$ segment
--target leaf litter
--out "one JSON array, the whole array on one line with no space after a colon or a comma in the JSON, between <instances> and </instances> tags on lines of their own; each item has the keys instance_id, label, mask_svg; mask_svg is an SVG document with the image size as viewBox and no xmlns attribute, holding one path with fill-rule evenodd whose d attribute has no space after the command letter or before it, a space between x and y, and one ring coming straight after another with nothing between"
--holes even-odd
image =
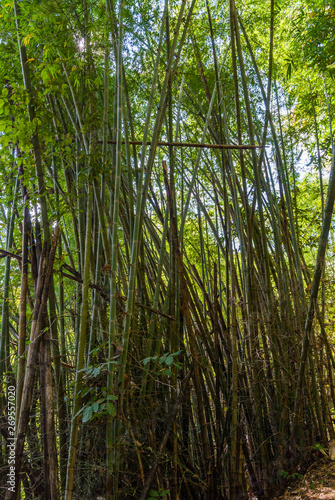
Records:
<instances>
[{"instance_id":1,"label":"leaf litter","mask_svg":"<svg viewBox=\"0 0 335 500\"><path fill-rule=\"evenodd\" d=\"M314 463L309 467L304 475L300 480L296 480L293 484L288 486L284 494L278 497L275 497L274 500L317 500L335 500L335 462L325 457Z\"/></svg>"}]
</instances>

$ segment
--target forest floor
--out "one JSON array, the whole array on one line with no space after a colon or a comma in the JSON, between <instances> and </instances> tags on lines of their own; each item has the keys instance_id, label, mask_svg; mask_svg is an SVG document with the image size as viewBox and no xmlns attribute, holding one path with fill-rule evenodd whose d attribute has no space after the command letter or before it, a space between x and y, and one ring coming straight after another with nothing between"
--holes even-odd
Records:
<instances>
[{"instance_id":1,"label":"forest floor","mask_svg":"<svg viewBox=\"0 0 335 500\"><path fill-rule=\"evenodd\" d=\"M302 478L296 480L292 480L292 484L288 485L284 494L274 499L275 500L305 500L309 499L328 500L335 500L335 461L332 461L328 458L324 458L312 464L305 473Z\"/></svg>"}]
</instances>

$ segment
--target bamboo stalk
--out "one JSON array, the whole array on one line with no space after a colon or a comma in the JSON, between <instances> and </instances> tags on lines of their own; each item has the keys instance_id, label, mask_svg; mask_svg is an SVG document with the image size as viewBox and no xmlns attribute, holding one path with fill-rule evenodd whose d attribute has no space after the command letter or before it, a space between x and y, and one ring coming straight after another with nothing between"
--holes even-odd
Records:
<instances>
[{"instance_id":1,"label":"bamboo stalk","mask_svg":"<svg viewBox=\"0 0 335 500\"><path fill-rule=\"evenodd\" d=\"M197 397L198 412L199 418L201 435L202 439L202 444L204 452L204 458L207 468L209 457L209 452L208 439L206 427L206 422L204 414L204 409L201 384L199 361L196 346L195 337L192 325L190 313L188 306L189 300L189 294L185 277L185 272L179 245L178 232L173 206L173 201L171 197L171 193L168 181L168 176L166 164L163 160L163 170L166 187L168 203L171 216L171 220L175 249L177 260L180 283L182 291L183 301L184 306L183 311L187 328L191 353L194 364L194 379Z\"/></svg>"},{"instance_id":2,"label":"bamboo stalk","mask_svg":"<svg viewBox=\"0 0 335 500\"><path fill-rule=\"evenodd\" d=\"M19 419L17 423L15 454L15 492L7 491L5 496L5 500L16 500L16 492L18 491L19 477L22 465L24 444L30 413L35 375L35 370L39 346L40 337L44 320L45 310L47 302L50 282L51 279L59 232L59 227L56 227L54 233L48 259L48 263L46 263L46 244L44 244L39 266L38 282L37 285L30 339L30 343L27 356L25 377L22 392L21 405Z\"/></svg>"},{"instance_id":3,"label":"bamboo stalk","mask_svg":"<svg viewBox=\"0 0 335 500\"><path fill-rule=\"evenodd\" d=\"M335 151L333 151L332 162L329 180L323 221L320 235L316 260L308 307L305 323L304 334L301 352L298 376L295 395L294 406L294 415L292 433L292 437L296 436L298 422L300 410L301 397L301 393L304 381L306 361L309 349L310 339L319 287L325 260L325 254L327 245L335 198Z\"/></svg>"},{"instance_id":4,"label":"bamboo stalk","mask_svg":"<svg viewBox=\"0 0 335 500\"><path fill-rule=\"evenodd\" d=\"M68 458L65 495L66 500L72 500L73 496L74 483L75 463L78 438L79 418L78 412L80 408L81 399L79 394L82 387L84 361L86 337L88 308L89 278L90 271L91 249L92 223L93 196L92 173L89 180L89 192L87 218L87 227L85 245L84 272L82 291L82 303L78 341L78 354L76 368L76 376L73 408L70 435L70 443L68 453Z\"/></svg>"},{"instance_id":5,"label":"bamboo stalk","mask_svg":"<svg viewBox=\"0 0 335 500\"><path fill-rule=\"evenodd\" d=\"M113 217L111 251L111 269L110 292L109 354L109 360L112 361L114 354L114 344L118 338L117 319L117 263L119 239L118 236L121 180L122 156L121 148L122 130L122 55L123 33L123 4L121 4L119 14L119 28L118 41L117 64L117 91L116 142L116 154L115 177ZM118 493L119 456L120 452L119 447L120 446L118 433L114 434L114 419L112 415L108 415L106 431L107 447L107 500L112 500ZM108 366L107 393L112 395L114 382L114 367L111 361ZM121 406L122 412L122 403L118 402Z\"/></svg>"}]
</instances>

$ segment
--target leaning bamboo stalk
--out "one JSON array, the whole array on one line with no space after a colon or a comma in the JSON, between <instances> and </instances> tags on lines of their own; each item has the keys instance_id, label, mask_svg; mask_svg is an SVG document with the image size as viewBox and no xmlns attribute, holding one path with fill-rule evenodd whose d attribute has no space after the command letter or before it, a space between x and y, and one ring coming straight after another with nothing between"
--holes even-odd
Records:
<instances>
[{"instance_id":1,"label":"leaning bamboo stalk","mask_svg":"<svg viewBox=\"0 0 335 500\"><path fill-rule=\"evenodd\" d=\"M27 313L28 271L28 229L31 224L29 209L27 205L28 199L26 189L21 178L21 190L23 201L23 216L22 239L22 262L21 279L20 300L19 331L18 358L17 381L16 408L16 421L18 421L20 410L23 384L25 369L25 360L24 356L26 339ZM19 170L20 175L23 175L23 167L20 165Z\"/></svg>"},{"instance_id":2,"label":"leaning bamboo stalk","mask_svg":"<svg viewBox=\"0 0 335 500\"><path fill-rule=\"evenodd\" d=\"M302 309L305 307L305 297L303 285L302 273L300 260L299 258L298 243L294 221L294 216L292 208L293 205L291 199L291 195L286 176L284 172L283 163L282 157L276 132L271 112L270 111L269 118L273 140L277 156L278 166L279 167L278 171L283 183L287 206L290 229L293 249L294 249L295 266L298 280L299 292L299 297ZM259 70L250 41L244 27L241 19L239 15L236 16L238 20L256 73L258 82L260 87L264 103L266 103L266 96Z\"/></svg>"},{"instance_id":3,"label":"leaning bamboo stalk","mask_svg":"<svg viewBox=\"0 0 335 500\"><path fill-rule=\"evenodd\" d=\"M34 155L36 173L38 184L39 199L41 210L42 223L44 240L49 244L50 237L50 233L46 199L45 194L45 181L42 164L41 150L38 132L36 129L31 138ZM20 12L19 3L15 0L14 3L14 8L15 18L18 40L20 58L23 78L25 88L28 92L29 96L28 107L27 105L29 121L33 122L36 116L35 111L37 107L35 101L34 93L31 82L26 47L23 42L20 31Z\"/></svg>"},{"instance_id":4,"label":"leaning bamboo stalk","mask_svg":"<svg viewBox=\"0 0 335 500\"><path fill-rule=\"evenodd\" d=\"M315 107L314 98L311 94L311 102L313 115L313 119L315 132L315 137L317 149L317 156L318 166L319 180L320 190L321 202L322 218L324 215L324 191L322 171L322 167L320 147L320 142L318 126ZM324 267L322 272L321 287L322 287L321 294L321 314L324 321L325 315L325 279L324 281L325 275L325 269ZM309 80L309 87L312 95L312 88Z\"/></svg>"},{"instance_id":5,"label":"leaning bamboo stalk","mask_svg":"<svg viewBox=\"0 0 335 500\"><path fill-rule=\"evenodd\" d=\"M19 418L17 425L15 455L16 459L15 466L15 491L18 491L19 475L22 467L24 443L30 414L35 376L35 370L39 346L40 336L44 322L44 318L48 297L50 280L51 279L59 232L58 225L55 229L48 258L48 262L46 264L46 242L44 245L44 249L40 260L38 280L36 289L36 293L30 339L30 343L27 356L26 369L24 383L22 393L21 406ZM8 489L4 500L16 500L16 493L11 493Z\"/></svg>"},{"instance_id":6,"label":"leaning bamboo stalk","mask_svg":"<svg viewBox=\"0 0 335 500\"><path fill-rule=\"evenodd\" d=\"M231 500L234 500L239 493L238 474L238 460L237 451L238 445L237 441L238 437L238 357L237 344L238 340L237 329L236 301L235 296L236 293L235 278L233 270L233 254L231 230L231 222L229 216L227 222L228 227L229 247L229 257L231 281L230 298L231 320L231 342L232 348L231 359L232 367L231 410L232 415L231 420L231 428L232 432L231 441L231 458L230 462L231 466L231 472L230 483L231 481L230 496Z\"/></svg>"},{"instance_id":7,"label":"leaning bamboo stalk","mask_svg":"<svg viewBox=\"0 0 335 500\"><path fill-rule=\"evenodd\" d=\"M183 309L188 335L191 354L194 364L194 380L196 392L201 435L204 454L205 468L210 467L209 458L209 447L203 401L199 360L196 345L195 336L192 324L190 312L188 305L189 301L189 294L185 277L185 271L180 250L180 248L176 218L173 208L173 201L171 197L171 193L168 179L168 175L165 161L163 161L163 170L171 221L171 229L173 233L174 245L174 250L176 254L180 284L183 298Z\"/></svg>"},{"instance_id":8,"label":"leaning bamboo stalk","mask_svg":"<svg viewBox=\"0 0 335 500\"><path fill-rule=\"evenodd\" d=\"M50 318L50 338L46 342L50 344L45 347L49 349L51 344L54 363L57 397L57 411L59 431L59 453L60 473L61 489L65 490L66 472L66 463L67 455L66 451L68 430L67 427L67 407L65 393L65 376L61 361L66 363L65 344L64 295L63 277L60 276L58 287L59 307L56 314L57 305L55 285L53 278L51 279L49 298ZM55 188L57 219L57 224L60 225L60 214L59 193L55 186L58 184L58 166L54 154L52 160L52 172ZM62 246L60 241L58 247L58 258L62 260ZM51 451L52 456L54 454L53 445L50 441ZM47 376L50 384L50 374L48 369ZM46 357L50 358L50 352L46 352ZM59 325L59 334L60 340L58 337L58 323ZM47 418L52 418L48 413ZM48 390L52 392L52 388ZM53 432L51 428L50 432Z\"/></svg>"},{"instance_id":9,"label":"leaning bamboo stalk","mask_svg":"<svg viewBox=\"0 0 335 500\"><path fill-rule=\"evenodd\" d=\"M92 220L93 200L93 195L92 174L90 174L87 219L87 226L85 246L84 271L82 290L82 303L80 323L79 334L78 353L76 369L76 378L74 395L73 414L71 425L68 459L65 495L66 500L72 500L73 494L74 482L75 462L78 438L79 418L78 412L80 408L81 399L79 394L82 384L85 350L87 325L89 285L91 250Z\"/></svg>"},{"instance_id":10,"label":"leaning bamboo stalk","mask_svg":"<svg viewBox=\"0 0 335 500\"><path fill-rule=\"evenodd\" d=\"M5 371L6 358L9 351L9 300L11 259L10 255L6 255L5 259L4 288L2 304L1 328L0 351L0 381L2 384L2 378ZM13 244L15 209L17 201L19 183L19 179L17 176L13 196L13 200L8 221L6 244L6 250L8 254Z\"/></svg>"},{"instance_id":11,"label":"leaning bamboo stalk","mask_svg":"<svg viewBox=\"0 0 335 500\"><path fill-rule=\"evenodd\" d=\"M331 106L329 97L327 89L327 86L323 74L322 76L324 87L328 113L329 129L331 145L332 151L334 146L333 137L333 133L331 115Z\"/></svg>"},{"instance_id":12,"label":"leaning bamboo stalk","mask_svg":"<svg viewBox=\"0 0 335 500\"><path fill-rule=\"evenodd\" d=\"M186 220L186 218L190 202L198 171L200 163L201 157L201 151L199 151L196 162L194 168L193 173L188 192L187 198L184 205L180 228L180 236L183 232L183 230ZM206 136L208 127L212 112L212 107L213 107L216 94L216 86L212 93L211 101L210 101L204 126L202 134L201 143L203 143Z\"/></svg>"},{"instance_id":13,"label":"leaning bamboo stalk","mask_svg":"<svg viewBox=\"0 0 335 500\"><path fill-rule=\"evenodd\" d=\"M86 154L89 154L89 145L86 137L84 132L83 131L83 122L77 97L70 78L65 62L62 62L62 65L64 73L65 73L66 79L70 89L76 113L76 115L79 125L79 131L77 126L76 128L78 132L82 138ZM62 55L61 54L58 49L58 51L59 57L61 61L63 61ZM75 121L73 118L72 122L75 123ZM63 100L64 104L67 101ZM69 112L69 107L68 110Z\"/></svg>"},{"instance_id":14,"label":"leaning bamboo stalk","mask_svg":"<svg viewBox=\"0 0 335 500\"><path fill-rule=\"evenodd\" d=\"M35 167L38 185L38 195L41 214L44 242L48 247L50 244L50 226L49 222L46 198L46 191L45 180L42 161L42 153L37 127L31 138L31 141L34 155ZM18 2L15 0L14 5L15 19L17 32L22 73L25 88L28 92L29 96L28 105L27 104L29 121L33 124L36 117L35 111L36 107L35 96L31 82L30 75L29 66L27 62L27 55L26 48L22 40L20 26L20 10ZM50 290L49 294L50 310L54 340L57 338L57 333L56 322L52 321L56 318L56 312L53 279L51 275L50 280ZM59 360L56 356L54 356L57 360L55 364L57 373L57 384L61 383L59 375L60 371ZM54 429L50 429L50 433L54 436ZM58 354L57 347L53 354ZM55 443L51 446L55 447ZM55 484L55 492L57 488Z\"/></svg>"},{"instance_id":15,"label":"leaning bamboo stalk","mask_svg":"<svg viewBox=\"0 0 335 500\"><path fill-rule=\"evenodd\" d=\"M258 416L258 438L262 444L265 442L265 427L264 429L265 416L261 406L262 394L262 382L263 374L260 368L260 363L253 358L259 346L258 333L258 329L255 322L256 312L255 296L253 290L255 283L255 279L249 270L249 289L253 297L250 301L250 325L251 329L250 340L252 371L254 385L256 413ZM232 20L233 31L232 35L236 41L236 46L238 57L247 116L247 121L248 125L247 130L251 144L255 144L253 119L252 116L246 74L239 33L237 22L236 8L234 0L230 1L230 9ZM260 174L258 165L258 161L255 150L252 150L252 163L255 179L256 195L261 224L261 243L263 255L262 260L267 252L263 211L263 205L260 187ZM260 445L260 450L262 466L263 471L266 471L267 458L264 445ZM269 274L267 261L265 260L265 274ZM250 233L251 238L253 232Z\"/></svg>"},{"instance_id":16,"label":"leaning bamboo stalk","mask_svg":"<svg viewBox=\"0 0 335 500\"><path fill-rule=\"evenodd\" d=\"M162 281L162 277L164 261L165 253L165 246L168 224L168 217L169 213L167 209L166 211L164 221L163 232L161 242L161 247L159 255L159 259L157 271L156 284L152 306L153 310L157 309L160 295L161 291ZM152 314L150 318L148 333L145 350L145 358L149 357L151 354L152 345L153 341L158 318ZM148 373L150 366L149 362L145 367L142 379L141 388L141 393L144 397L146 395L147 381Z\"/></svg>"},{"instance_id":17,"label":"leaning bamboo stalk","mask_svg":"<svg viewBox=\"0 0 335 500\"><path fill-rule=\"evenodd\" d=\"M310 340L310 336L313 324L317 299L322 273L325 263L325 256L333 211L335 196L335 152L333 149L332 156L332 161L328 187L323 221L320 235L316 260L308 307L305 323L304 334L301 352L298 376L295 395L294 406L294 415L292 431L292 437L296 436L298 422L300 410L301 394L304 381L306 362L309 349Z\"/></svg>"},{"instance_id":18,"label":"leaning bamboo stalk","mask_svg":"<svg viewBox=\"0 0 335 500\"><path fill-rule=\"evenodd\" d=\"M132 245L131 256L131 263L128 288L126 317L124 322L123 335L123 349L121 357L119 373L119 384L123 385L124 377L128 355L129 340L135 297L135 287L138 265L138 257L141 235L141 231L145 207L153 163L155 155L158 138L162 125L165 107L165 95L170 74L173 68L173 58L171 53L168 65L163 86L161 90L159 107L154 127L154 135L147 165L146 174L143 182L144 165L145 159L146 143L153 103L153 99L157 81L159 65L161 46L165 23L162 20L159 45L152 84L151 93L147 111L147 119L144 133L141 156L141 165L140 174L138 180L138 189L137 193ZM179 14L173 42L171 50L173 54L176 48L180 27L185 6L185 2L183 1ZM163 17L164 20L166 13L167 4L166 2Z\"/></svg>"},{"instance_id":19,"label":"leaning bamboo stalk","mask_svg":"<svg viewBox=\"0 0 335 500\"><path fill-rule=\"evenodd\" d=\"M260 170L263 157L263 148L261 151L261 157L259 161L255 150L252 150L252 161L255 180L255 187L260 221L261 233L262 250L264 262L264 271L267 282L267 294L271 293L269 266L268 259L268 250L266 244L266 240L264 214L261 190L261 174ZM252 117L251 107L244 61L241 45L239 30L237 19L235 1L231 0L231 5L232 13L235 23L235 36L241 76L244 97L246 109L248 126L248 136L249 134L251 145L255 143L253 118ZM267 121L269 114L269 106L271 93L272 59L272 43L270 43L270 56L268 86L268 94L265 102L266 108L266 119L264 128L263 145L266 139ZM271 42L273 39L273 25L272 23L271 36Z\"/></svg>"},{"instance_id":20,"label":"leaning bamboo stalk","mask_svg":"<svg viewBox=\"0 0 335 500\"><path fill-rule=\"evenodd\" d=\"M118 291L117 282L118 248L119 243L118 238L119 220L120 198L122 159L121 141L122 137L122 45L123 30L122 28L123 18L123 4L121 4L119 15L119 30L117 60L117 92L116 141L116 154L115 177L113 217L111 253L110 305L109 334L109 359L107 385L108 394L112 394L113 389L114 371L113 361L114 353L114 343L117 338L117 295ZM109 414L107 418L106 436L107 446L107 499L112 500L114 495L118 490L118 480L119 444L117 435L114 443L113 435L114 417Z\"/></svg>"},{"instance_id":21,"label":"leaning bamboo stalk","mask_svg":"<svg viewBox=\"0 0 335 500\"><path fill-rule=\"evenodd\" d=\"M50 330L47 317L45 316L43 330L39 346L40 391L41 413L41 419L43 438L43 444L45 487L45 494L47 499L49 494L53 500L59 500L60 496L59 486L58 465L54 420L53 401L53 394L50 349Z\"/></svg>"}]
</instances>

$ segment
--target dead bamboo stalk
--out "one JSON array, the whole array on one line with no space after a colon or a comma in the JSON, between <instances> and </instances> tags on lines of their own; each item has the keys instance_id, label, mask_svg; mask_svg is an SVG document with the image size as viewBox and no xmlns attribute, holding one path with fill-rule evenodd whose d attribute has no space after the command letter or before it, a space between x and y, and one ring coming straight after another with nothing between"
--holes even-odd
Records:
<instances>
[{"instance_id":1,"label":"dead bamboo stalk","mask_svg":"<svg viewBox=\"0 0 335 500\"><path fill-rule=\"evenodd\" d=\"M27 427L29 419L33 392L36 365L42 328L48 296L49 286L52 274L54 260L60 228L57 226L54 232L47 265L45 251L42 253L37 286L36 295L31 332L30 342L27 358L25 378L22 393L21 406L17 429L15 453L16 460L15 467L15 485L14 492L7 490L4 500L16 500L18 485L23 459L23 451ZM44 247L46 250L46 242Z\"/></svg>"}]
</instances>

